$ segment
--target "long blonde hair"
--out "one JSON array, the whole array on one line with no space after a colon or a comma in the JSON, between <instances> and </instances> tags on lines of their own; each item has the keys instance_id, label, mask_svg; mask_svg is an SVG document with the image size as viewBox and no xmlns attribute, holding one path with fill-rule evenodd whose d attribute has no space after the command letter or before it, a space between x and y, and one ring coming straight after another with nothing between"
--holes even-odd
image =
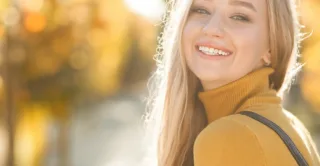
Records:
<instances>
[{"instance_id":1,"label":"long blonde hair","mask_svg":"<svg viewBox=\"0 0 320 166\"><path fill-rule=\"evenodd\" d=\"M154 129L153 129L157 144L157 156L158 166L193 166L193 145L197 136L207 124L205 113L202 105L197 97L197 93L202 89L200 82L196 76L188 69L185 59L181 52L181 36L190 8L192 4L192 0L172 0L168 2L168 12L164 19L165 23L164 31L159 41L158 53L156 57L157 64L157 68L150 80L149 85L150 96L148 106L147 119L153 121ZM284 84L285 80L291 80L292 75L286 74L295 66L298 53L298 48L300 40L300 28L294 0L266 0L268 9L270 45L271 57L271 63L275 71L270 77L270 84L276 91L280 92Z\"/></svg>"}]
</instances>

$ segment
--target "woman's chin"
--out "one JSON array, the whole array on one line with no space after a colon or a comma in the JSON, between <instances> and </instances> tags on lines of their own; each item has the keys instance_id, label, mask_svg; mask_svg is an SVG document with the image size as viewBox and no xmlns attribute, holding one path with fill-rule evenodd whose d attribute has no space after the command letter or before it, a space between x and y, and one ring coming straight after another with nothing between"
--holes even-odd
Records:
<instances>
[{"instance_id":1,"label":"woman's chin","mask_svg":"<svg viewBox=\"0 0 320 166\"><path fill-rule=\"evenodd\" d=\"M196 74L196 75L199 79L201 82L211 82L218 81L223 79L223 76L218 74L219 73L198 73L200 74Z\"/></svg>"}]
</instances>

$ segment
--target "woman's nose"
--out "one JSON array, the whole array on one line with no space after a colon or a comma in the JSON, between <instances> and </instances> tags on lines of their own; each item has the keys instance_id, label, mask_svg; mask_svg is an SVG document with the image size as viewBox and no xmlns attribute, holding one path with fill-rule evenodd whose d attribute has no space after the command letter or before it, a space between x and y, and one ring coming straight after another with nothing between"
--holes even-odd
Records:
<instances>
[{"instance_id":1,"label":"woman's nose","mask_svg":"<svg viewBox=\"0 0 320 166\"><path fill-rule=\"evenodd\" d=\"M216 14L212 16L204 26L203 29L203 33L208 36L213 37L223 37L224 31L222 20L221 16L220 16Z\"/></svg>"}]
</instances>

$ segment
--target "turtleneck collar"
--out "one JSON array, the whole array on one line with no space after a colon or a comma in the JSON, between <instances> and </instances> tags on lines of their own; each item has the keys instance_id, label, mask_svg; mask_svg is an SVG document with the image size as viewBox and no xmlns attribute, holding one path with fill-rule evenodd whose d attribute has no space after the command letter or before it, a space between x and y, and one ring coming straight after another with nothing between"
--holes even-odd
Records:
<instances>
[{"instance_id":1,"label":"turtleneck collar","mask_svg":"<svg viewBox=\"0 0 320 166\"><path fill-rule=\"evenodd\" d=\"M269 83L269 75L274 72L274 69L269 67L265 67L254 71L235 81L218 88L209 91L199 92L198 96L201 102L203 103L207 117L209 123L218 119L225 116L236 113L253 105L266 104L275 104L280 105L281 99L276 95L276 91L270 88Z\"/></svg>"}]
</instances>

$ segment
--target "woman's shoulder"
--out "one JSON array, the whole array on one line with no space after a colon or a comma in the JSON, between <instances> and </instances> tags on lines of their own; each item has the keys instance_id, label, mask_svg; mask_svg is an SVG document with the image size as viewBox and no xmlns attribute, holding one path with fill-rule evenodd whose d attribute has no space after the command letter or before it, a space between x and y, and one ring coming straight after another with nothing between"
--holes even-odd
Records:
<instances>
[{"instance_id":1,"label":"woman's shoulder","mask_svg":"<svg viewBox=\"0 0 320 166\"><path fill-rule=\"evenodd\" d=\"M194 146L194 158L195 166L228 165L236 165L240 166L244 165L251 166L251 165L260 166L266 165L265 160L264 153L259 141L253 132L245 125L233 120L228 117L224 117L209 124L197 137Z\"/></svg>"},{"instance_id":2,"label":"woman's shoulder","mask_svg":"<svg viewBox=\"0 0 320 166\"><path fill-rule=\"evenodd\" d=\"M229 132L232 134L235 130L240 131L244 131L242 130L249 131L256 135L263 134L267 134L274 133L269 127L254 119L248 116L239 113L243 111L239 111L237 114L233 114L219 119L211 123L202 131L205 135L206 132L212 133L216 133L221 134L222 131L225 134ZM276 124L287 133L292 134L290 133L295 133L298 135L303 136L303 134L309 134L309 133L301 121L291 113L284 109L278 109L274 110L261 110L257 111L251 110L242 110L247 111L253 112L271 121Z\"/></svg>"},{"instance_id":3,"label":"woman's shoulder","mask_svg":"<svg viewBox=\"0 0 320 166\"><path fill-rule=\"evenodd\" d=\"M203 148L214 147L217 151L219 147L225 151L225 149L235 152L239 151L240 158L245 158L253 155L260 162L266 162L271 165L275 164L279 164L278 158L280 157L284 159L282 164L294 164L295 162L287 148L277 133L258 121L246 116L239 114L236 114L227 116L210 123L198 136L195 143L195 153L202 153ZM291 138L303 155L306 156L307 160L312 161L310 154L314 148L310 135L301 122L293 115L286 110L282 109L283 110L270 110L256 111L256 113L270 120L275 123L287 133Z\"/></svg>"},{"instance_id":4,"label":"woman's shoulder","mask_svg":"<svg viewBox=\"0 0 320 166\"><path fill-rule=\"evenodd\" d=\"M261 144L274 144L272 145L279 144L284 145L281 139L277 133L270 128L264 124L248 116L240 114L234 114L219 119L211 123L201 131L196 140L201 140L201 138L212 137L216 140L220 140L216 138L221 138L221 141L227 141L226 137L235 137L239 139L248 139L255 140ZM274 123L280 127L285 133L289 135L294 142L300 147L302 148L308 145L308 139L310 135L308 131L300 121L292 114L288 111L284 109L280 110L269 110L251 111L262 116L266 118ZM237 140L231 140L236 143ZM285 148L285 146L279 146Z\"/></svg>"},{"instance_id":5,"label":"woman's shoulder","mask_svg":"<svg viewBox=\"0 0 320 166\"><path fill-rule=\"evenodd\" d=\"M252 140L252 142L259 142L257 139L257 135L261 135L259 133L263 131L256 128L262 126L259 123L248 117L244 116L240 114L234 114L216 120L207 125L199 134L196 139L195 146L199 143L207 142L222 144L226 141L226 144L237 143L243 143L243 140ZM252 145L254 144L249 144Z\"/></svg>"},{"instance_id":6,"label":"woman's shoulder","mask_svg":"<svg viewBox=\"0 0 320 166\"><path fill-rule=\"evenodd\" d=\"M257 121L247 116L240 114L241 110L239 113L230 115L219 119L212 122L199 134L201 135L205 135L210 133L213 134L234 134L235 131L250 131L250 133L258 134L262 132L268 132L272 131L268 129L268 127ZM286 131L289 130L286 128L292 128L292 125L298 124L300 125L299 127L303 126L297 118L286 110L282 109L283 110L261 110L257 111L247 110L242 110L245 111L251 111L264 117L270 120L275 123L281 127ZM261 130L261 128L265 128L265 130ZM298 126L293 126L296 127Z\"/></svg>"}]
</instances>

